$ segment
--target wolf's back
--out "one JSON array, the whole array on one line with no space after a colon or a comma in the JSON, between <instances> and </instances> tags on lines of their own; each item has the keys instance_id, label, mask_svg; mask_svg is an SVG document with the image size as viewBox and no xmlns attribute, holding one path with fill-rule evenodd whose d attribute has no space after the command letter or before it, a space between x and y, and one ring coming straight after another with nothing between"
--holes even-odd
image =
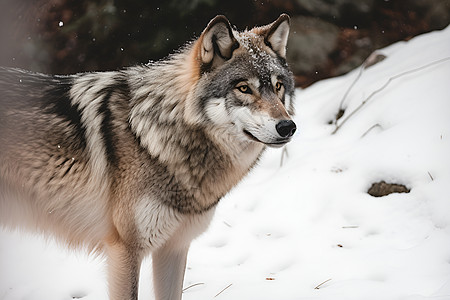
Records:
<instances>
[{"instance_id":1,"label":"wolf's back","mask_svg":"<svg viewBox=\"0 0 450 300\"><path fill-rule=\"evenodd\" d=\"M50 153L64 148L74 152L83 151L85 143L83 135L83 128L80 115L76 107L71 104L70 93L73 79L69 77L57 77L34 73L16 69L0 68L0 143L4 148L1 155L17 155L24 152L36 152L34 158L38 161L42 152Z\"/></svg>"}]
</instances>

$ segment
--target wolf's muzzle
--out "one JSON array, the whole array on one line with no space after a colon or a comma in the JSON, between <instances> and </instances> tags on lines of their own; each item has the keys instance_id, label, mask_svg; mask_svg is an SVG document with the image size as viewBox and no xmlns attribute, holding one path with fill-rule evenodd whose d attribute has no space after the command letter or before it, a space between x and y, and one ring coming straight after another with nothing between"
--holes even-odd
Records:
<instances>
[{"instance_id":1,"label":"wolf's muzzle","mask_svg":"<svg viewBox=\"0 0 450 300\"><path fill-rule=\"evenodd\" d=\"M296 124L291 120L283 120L276 124L276 129L279 135L284 138L288 138L294 135L294 134L296 130Z\"/></svg>"}]
</instances>

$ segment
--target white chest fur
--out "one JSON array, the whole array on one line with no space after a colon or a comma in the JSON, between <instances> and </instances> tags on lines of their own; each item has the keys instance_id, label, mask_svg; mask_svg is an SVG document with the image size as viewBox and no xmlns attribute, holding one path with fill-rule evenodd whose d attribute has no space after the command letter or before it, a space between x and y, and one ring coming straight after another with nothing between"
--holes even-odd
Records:
<instances>
[{"instance_id":1,"label":"white chest fur","mask_svg":"<svg viewBox=\"0 0 450 300\"><path fill-rule=\"evenodd\" d=\"M156 200L148 198L143 198L137 206L135 214L135 219L136 227L138 231L140 239L139 240L140 246L151 251L160 247L170 240L176 240L176 243L188 245L191 240L206 230L214 214L215 208L212 209L202 214L196 214L192 215L186 214L182 214L170 207Z\"/></svg>"}]
</instances>

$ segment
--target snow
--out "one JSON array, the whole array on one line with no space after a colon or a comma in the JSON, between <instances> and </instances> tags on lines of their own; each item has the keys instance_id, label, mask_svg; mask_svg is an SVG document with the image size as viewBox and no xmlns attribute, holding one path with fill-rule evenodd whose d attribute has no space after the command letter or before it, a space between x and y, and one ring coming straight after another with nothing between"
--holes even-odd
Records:
<instances>
[{"instance_id":1,"label":"snow","mask_svg":"<svg viewBox=\"0 0 450 300\"><path fill-rule=\"evenodd\" d=\"M450 56L450 27L442 31L429 33L405 42L397 43L379 51L387 58L366 69L344 101L345 114L338 123L391 78L408 70L417 70L392 80L384 89L377 93L334 134L335 125L329 123L336 115L343 96L358 74L358 69L342 77L321 81L306 89L297 91L297 115L295 119L300 131L289 145L281 167L281 150L269 150L256 168L241 184L222 200L209 230L193 242L189 255L183 300L205 299L286 300L302 299L365 300L376 299L391 300L450 300L450 60L429 64ZM40 236L3 230L0 234L0 299L108 299L103 258L93 258L83 253L68 252L61 246ZM396 193L377 198L366 194L371 184L382 180L405 185L412 190L408 193ZM150 260L146 260L142 269L140 299L152 299Z\"/></svg>"}]
</instances>

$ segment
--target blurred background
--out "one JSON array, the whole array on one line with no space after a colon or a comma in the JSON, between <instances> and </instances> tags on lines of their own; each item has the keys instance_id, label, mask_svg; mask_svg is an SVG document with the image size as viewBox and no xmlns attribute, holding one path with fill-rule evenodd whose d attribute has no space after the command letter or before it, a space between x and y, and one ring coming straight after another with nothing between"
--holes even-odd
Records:
<instances>
[{"instance_id":1,"label":"blurred background","mask_svg":"<svg viewBox=\"0 0 450 300\"><path fill-rule=\"evenodd\" d=\"M44 73L65 74L88 71L114 70L127 66L164 58L188 41L198 37L210 19L219 14L223 14L240 30L272 22L283 12L288 13L292 19L288 51L288 61L295 75L297 86L305 87L319 80L343 74L359 66L372 51L400 40L407 40L419 34L445 28L450 22L450 0L352 0L177 0L100 0L96 1L80 0L0 0L0 65L23 68Z\"/></svg>"}]
</instances>

